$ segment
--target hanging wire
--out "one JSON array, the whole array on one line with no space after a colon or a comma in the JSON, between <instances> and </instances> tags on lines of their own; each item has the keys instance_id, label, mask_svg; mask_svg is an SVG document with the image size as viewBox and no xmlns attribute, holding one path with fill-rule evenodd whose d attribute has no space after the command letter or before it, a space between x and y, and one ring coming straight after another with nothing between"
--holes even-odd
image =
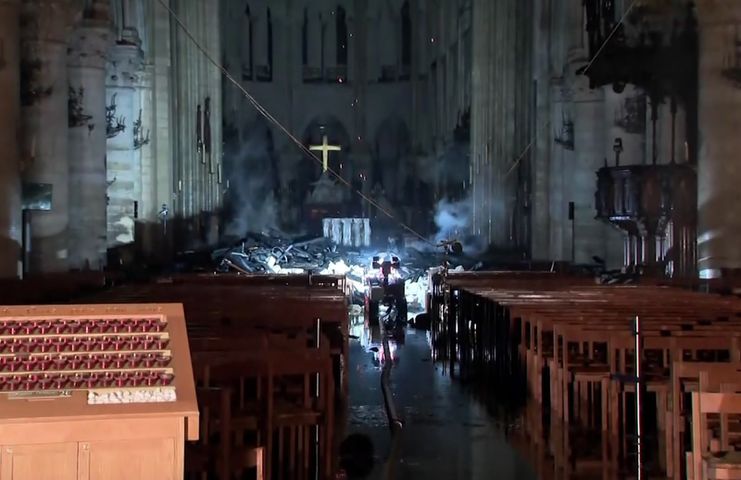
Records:
<instances>
[{"instance_id":1,"label":"hanging wire","mask_svg":"<svg viewBox=\"0 0 741 480\"><path fill-rule=\"evenodd\" d=\"M309 149L259 103L228 71L222 64L218 62L196 38L171 7L162 0L158 0L159 4L168 11L171 16L186 35L203 54L210 63L220 70L227 80L239 89L257 111L266 119L287 135L290 140L297 145L302 152L319 164L323 164L322 160ZM433 246L437 245L420 233L416 231L395 216L388 210L356 188L332 168L328 167L327 171L346 187L358 195L369 204L373 206L404 229L424 242Z\"/></svg>"}]
</instances>

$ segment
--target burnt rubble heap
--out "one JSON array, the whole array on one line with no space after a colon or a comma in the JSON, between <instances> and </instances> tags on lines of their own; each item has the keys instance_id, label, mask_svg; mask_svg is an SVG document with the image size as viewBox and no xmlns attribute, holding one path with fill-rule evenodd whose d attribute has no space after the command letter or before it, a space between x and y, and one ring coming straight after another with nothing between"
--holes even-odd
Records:
<instances>
[{"instance_id":1,"label":"burnt rubble heap","mask_svg":"<svg viewBox=\"0 0 741 480\"><path fill-rule=\"evenodd\" d=\"M235 271L245 273L302 273L306 272L321 273L345 273L351 277L355 266L365 269L370 267L373 255L378 255L378 250L362 250L351 247L340 246L325 238L290 238L285 236L260 233L251 233L228 248L220 248L211 253L212 267L220 272ZM425 275L429 268L441 265L443 260L442 252L424 251L413 248L403 248L393 254L400 257L405 278L414 281Z\"/></svg>"}]
</instances>

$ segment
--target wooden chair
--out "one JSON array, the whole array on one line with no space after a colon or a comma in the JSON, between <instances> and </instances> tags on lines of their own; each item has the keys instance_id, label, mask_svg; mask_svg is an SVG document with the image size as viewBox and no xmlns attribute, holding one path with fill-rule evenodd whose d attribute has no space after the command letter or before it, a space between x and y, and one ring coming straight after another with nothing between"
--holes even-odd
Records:
<instances>
[{"instance_id":1,"label":"wooden chair","mask_svg":"<svg viewBox=\"0 0 741 480\"><path fill-rule=\"evenodd\" d=\"M252 468L256 468L256 480L264 480L264 449L259 447L255 448L246 448L242 445L234 445L232 441L231 390L227 388L219 388L199 387L196 392L201 414L201 439L197 442L186 444L185 459L185 469L187 478L193 478L194 474L205 480L211 472L216 472L220 480L231 480L234 476Z\"/></svg>"}]
</instances>

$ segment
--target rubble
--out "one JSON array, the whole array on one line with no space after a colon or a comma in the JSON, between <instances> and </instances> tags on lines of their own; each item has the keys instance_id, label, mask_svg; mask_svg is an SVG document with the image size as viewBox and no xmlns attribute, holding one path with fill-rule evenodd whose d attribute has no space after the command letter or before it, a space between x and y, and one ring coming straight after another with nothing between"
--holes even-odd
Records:
<instances>
[{"instance_id":1,"label":"rubble","mask_svg":"<svg viewBox=\"0 0 741 480\"><path fill-rule=\"evenodd\" d=\"M284 236L263 234L250 234L231 247L215 250L211 256L218 272L235 271L246 273L290 274L312 272L319 274L345 275L351 288L353 304L363 304L366 289L365 279L371 268L373 256L382 252L366 249L362 250L336 244L326 238L301 238L292 240ZM406 293L410 313L424 312L428 288L428 271L441 265L444 259L442 253L430 250L426 251L413 248L406 248L392 254L400 257L402 274L406 280ZM469 268L474 266L474 262L469 262ZM457 268L463 270L463 265Z\"/></svg>"}]
</instances>

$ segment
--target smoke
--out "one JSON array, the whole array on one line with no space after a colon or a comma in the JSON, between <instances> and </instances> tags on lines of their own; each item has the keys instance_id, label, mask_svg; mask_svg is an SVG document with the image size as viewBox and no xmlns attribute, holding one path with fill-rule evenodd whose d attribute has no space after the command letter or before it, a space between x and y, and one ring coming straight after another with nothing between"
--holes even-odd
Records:
<instances>
[{"instance_id":1,"label":"smoke","mask_svg":"<svg viewBox=\"0 0 741 480\"><path fill-rule=\"evenodd\" d=\"M242 236L249 232L261 232L279 227L279 208L274 191L274 179L273 164L270 151L271 142L269 130L265 126L258 125L249 129L250 133L240 144L236 145L232 154L227 154L226 162L231 166L229 177L229 189L228 193L230 200L231 214L226 223L225 233L229 236Z\"/></svg>"},{"instance_id":2,"label":"smoke","mask_svg":"<svg viewBox=\"0 0 741 480\"><path fill-rule=\"evenodd\" d=\"M470 196L464 199L456 201L452 201L445 199L439 201L435 207L434 220L436 226L438 230L433 240L437 243L452 239L460 239L461 237L470 233L472 217L472 200Z\"/></svg>"}]
</instances>

